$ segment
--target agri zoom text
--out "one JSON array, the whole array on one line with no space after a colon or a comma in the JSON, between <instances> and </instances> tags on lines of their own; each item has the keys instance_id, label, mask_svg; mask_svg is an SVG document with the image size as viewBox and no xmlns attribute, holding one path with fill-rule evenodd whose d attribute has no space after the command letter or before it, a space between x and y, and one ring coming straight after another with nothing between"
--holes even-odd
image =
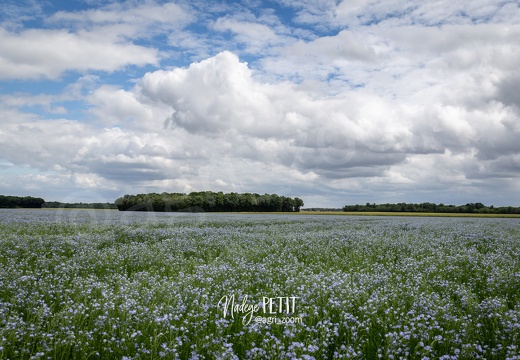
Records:
<instances>
[{"instance_id":1,"label":"agri zoom text","mask_svg":"<svg viewBox=\"0 0 520 360\"><path fill-rule=\"evenodd\" d=\"M259 322L258 316L254 316L261 311L261 314L267 316L272 319L273 315L279 315L286 316L295 314L296 306L296 301L300 297L292 296L268 297L262 297L262 302L252 303L248 303L248 294L243 297L241 302L235 302L235 294L228 296L224 296L219 300L218 305L223 307L223 316L225 319L228 314L234 319L236 314L243 316L242 321L244 325L248 325L255 317L255 322ZM302 322L295 318L287 318L293 320L290 322ZM278 323L285 323L283 322L275 322Z\"/></svg>"}]
</instances>

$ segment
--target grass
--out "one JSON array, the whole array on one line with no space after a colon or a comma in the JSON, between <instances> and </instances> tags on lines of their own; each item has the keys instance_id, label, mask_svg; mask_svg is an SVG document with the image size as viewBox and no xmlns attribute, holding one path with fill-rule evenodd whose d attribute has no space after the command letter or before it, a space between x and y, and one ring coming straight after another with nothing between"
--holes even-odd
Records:
<instances>
[{"instance_id":1,"label":"grass","mask_svg":"<svg viewBox=\"0 0 520 360\"><path fill-rule=\"evenodd\" d=\"M440 359L520 359L520 223L515 219L412 218L321 216L199 214L195 215L98 212L86 213L82 211L61 213L25 211L0 211L0 359L30 358L75 359L115 358L120 359L143 358L290 359L379 358ZM233 316L224 313L221 298L233 295L237 304L259 305L255 316L284 320L300 318L302 323L279 324L244 321L245 313L237 308ZM294 312L262 313L263 298L296 297Z\"/></svg>"}]
</instances>

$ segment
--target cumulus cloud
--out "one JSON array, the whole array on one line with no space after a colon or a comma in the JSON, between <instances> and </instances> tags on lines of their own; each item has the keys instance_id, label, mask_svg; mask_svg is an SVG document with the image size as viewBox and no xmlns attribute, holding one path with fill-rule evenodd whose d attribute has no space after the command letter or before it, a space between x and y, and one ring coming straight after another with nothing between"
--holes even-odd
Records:
<instances>
[{"instance_id":1,"label":"cumulus cloud","mask_svg":"<svg viewBox=\"0 0 520 360\"><path fill-rule=\"evenodd\" d=\"M426 152L432 149L423 147L423 140L414 138L407 127L406 119L385 119L382 114L394 111L389 103L362 93L328 99L315 99L289 83L269 84L255 80L246 63L239 62L238 57L227 51L214 57L192 65L188 68L180 68L169 71L162 70L146 74L134 90L145 103L170 108L172 115L165 119L165 125L174 137L176 129L206 138L223 145L207 153L280 163L304 171L314 171L327 169L331 177L348 176L347 168L360 167L386 166L403 161L405 152ZM212 145L199 144L203 149ZM374 102L379 102L382 106L374 106Z\"/></svg>"},{"instance_id":2,"label":"cumulus cloud","mask_svg":"<svg viewBox=\"0 0 520 360\"><path fill-rule=\"evenodd\" d=\"M195 133L217 134L234 129L243 132L249 132L262 136L272 136L277 132L276 123L280 115L274 106L275 98L282 89L276 87L257 83L252 79L250 71L245 63L240 63L236 56L228 52L224 52L203 62L193 64L187 69L181 68L170 71L159 71L146 74L139 84L139 91L152 100L171 106L172 116L165 121L168 126L180 127L190 132Z\"/></svg>"}]
</instances>

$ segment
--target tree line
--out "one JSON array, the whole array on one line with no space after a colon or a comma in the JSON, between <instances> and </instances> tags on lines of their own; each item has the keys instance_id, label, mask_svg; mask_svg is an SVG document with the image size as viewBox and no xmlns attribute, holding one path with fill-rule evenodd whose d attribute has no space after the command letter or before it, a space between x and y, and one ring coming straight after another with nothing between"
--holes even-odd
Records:
<instances>
[{"instance_id":1,"label":"tree line","mask_svg":"<svg viewBox=\"0 0 520 360\"><path fill-rule=\"evenodd\" d=\"M293 198L271 194L260 195L255 193L229 193L206 191L201 192L193 192L188 194L180 193L168 193L164 192L160 194L154 193L131 195L126 195L115 200L115 204L120 211L145 211L168 212L277 212L299 212L304 203L301 199L297 197Z\"/></svg>"},{"instance_id":2,"label":"tree line","mask_svg":"<svg viewBox=\"0 0 520 360\"><path fill-rule=\"evenodd\" d=\"M41 208L45 201L45 199L28 196L20 197L16 196L12 196L0 195L0 208Z\"/></svg>"},{"instance_id":3,"label":"tree line","mask_svg":"<svg viewBox=\"0 0 520 360\"><path fill-rule=\"evenodd\" d=\"M384 204L373 204L367 203L364 205L346 205L343 207L343 211L348 212L416 212L439 213L474 213L497 214L520 214L520 207L515 207L509 206L501 207L487 206L481 203L468 203L464 205L450 205L438 204L426 202L417 204L411 203L398 203L392 204L388 203Z\"/></svg>"},{"instance_id":4,"label":"tree line","mask_svg":"<svg viewBox=\"0 0 520 360\"><path fill-rule=\"evenodd\" d=\"M50 202L45 202L42 206L42 208L49 208L70 209L117 209L116 204L106 203L65 203L54 201Z\"/></svg>"}]
</instances>

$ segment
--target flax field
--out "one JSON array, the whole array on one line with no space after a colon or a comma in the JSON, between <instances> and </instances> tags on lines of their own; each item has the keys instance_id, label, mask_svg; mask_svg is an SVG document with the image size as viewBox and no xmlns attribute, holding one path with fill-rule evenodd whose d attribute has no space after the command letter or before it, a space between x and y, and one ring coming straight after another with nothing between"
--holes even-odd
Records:
<instances>
[{"instance_id":1,"label":"flax field","mask_svg":"<svg viewBox=\"0 0 520 360\"><path fill-rule=\"evenodd\" d=\"M520 359L520 219L340 216L326 215L133 213L98 210L9 210L0 210L0 359L385 359Z\"/></svg>"}]
</instances>

